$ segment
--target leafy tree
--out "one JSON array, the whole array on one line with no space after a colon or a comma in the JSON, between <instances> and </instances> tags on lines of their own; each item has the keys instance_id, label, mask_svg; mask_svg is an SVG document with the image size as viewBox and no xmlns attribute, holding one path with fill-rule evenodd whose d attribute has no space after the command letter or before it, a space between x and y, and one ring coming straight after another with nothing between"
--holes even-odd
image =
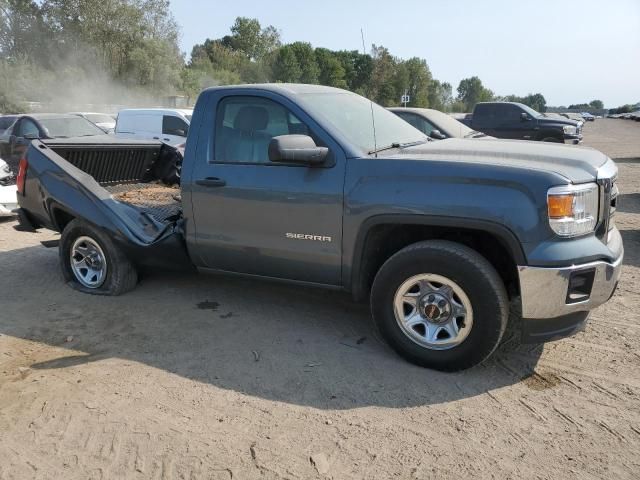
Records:
<instances>
[{"instance_id":1,"label":"leafy tree","mask_svg":"<svg viewBox=\"0 0 640 480\"><path fill-rule=\"evenodd\" d=\"M298 62L295 52L295 50L288 45L286 45L278 49L273 66L273 70L274 80L280 82L299 82L302 75L302 70Z\"/></svg>"},{"instance_id":2,"label":"leafy tree","mask_svg":"<svg viewBox=\"0 0 640 480\"><path fill-rule=\"evenodd\" d=\"M373 67L372 71L369 96L378 103L384 106L397 105L399 99L396 95L396 85L394 81L394 75L397 65L396 60L385 47L373 45L372 50Z\"/></svg>"},{"instance_id":3,"label":"leafy tree","mask_svg":"<svg viewBox=\"0 0 640 480\"><path fill-rule=\"evenodd\" d=\"M453 102L452 91L452 86L446 82L441 82L435 79L433 79L430 83L427 91L429 107L441 111L449 111Z\"/></svg>"},{"instance_id":4,"label":"leafy tree","mask_svg":"<svg viewBox=\"0 0 640 480\"><path fill-rule=\"evenodd\" d=\"M45 27L43 21L41 12L37 3L31 0L0 0L0 55L6 59L16 58L20 56L35 57L40 50L44 40Z\"/></svg>"},{"instance_id":5,"label":"leafy tree","mask_svg":"<svg viewBox=\"0 0 640 480\"><path fill-rule=\"evenodd\" d=\"M310 43L304 42L295 42L286 46L292 50L292 51L295 56L300 69L300 74L299 81L303 83L312 84L317 84L320 73L314 50Z\"/></svg>"},{"instance_id":6,"label":"leafy tree","mask_svg":"<svg viewBox=\"0 0 640 480\"><path fill-rule=\"evenodd\" d=\"M255 61L262 59L264 56L274 51L281 45L279 32L273 26L269 26L263 29L260 23L257 19L251 19L244 17L237 17L234 24L231 28L232 35L224 37L222 40L224 44L234 50L241 52L248 58Z\"/></svg>"},{"instance_id":7,"label":"leafy tree","mask_svg":"<svg viewBox=\"0 0 640 480\"><path fill-rule=\"evenodd\" d=\"M478 102L490 101L495 97L492 91L484 87L481 81L476 75L472 77L461 80L457 90L458 92L458 99L464 104L466 111L471 111Z\"/></svg>"},{"instance_id":8,"label":"leafy tree","mask_svg":"<svg viewBox=\"0 0 640 480\"><path fill-rule=\"evenodd\" d=\"M583 104L575 104L569 105L569 107L567 108L571 109L586 110L590 108L590 105L586 103L581 103Z\"/></svg>"},{"instance_id":9,"label":"leafy tree","mask_svg":"<svg viewBox=\"0 0 640 480\"><path fill-rule=\"evenodd\" d=\"M323 85L331 86L339 88L347 88L347 83L345 79L345 69L339 57L336 53L324 48L316 48L315 53L319 68L319 83Z\"/></svg>"},{"instance_id":10,"label":"leafy tree","mask_svg":"<svg viewBox=\"0 0 640 480\"><path fill-rule=\"evenodd\" d=\"M593 100L588 104L594 109L603 109L604 107L604 105L602 101L600 100Z\"/></svg>"},{"instance_id":11,"label":"leafy tree","mask_svg":"<svg viewBox=\"0 0 640 480\"><path fill-rule=\"evenodd\" d=\"M431 106L429 99L429 88L432 81L432 75L427 65L426 60L415 57L400 63L400 65L405 72L406 83L404 83L407 93L411 97L408 106L415 107L427 107ZM400 102L400 97L404 92L403 85L399 84L396 91L397 101Z\"/></svg>"}]
</instances>

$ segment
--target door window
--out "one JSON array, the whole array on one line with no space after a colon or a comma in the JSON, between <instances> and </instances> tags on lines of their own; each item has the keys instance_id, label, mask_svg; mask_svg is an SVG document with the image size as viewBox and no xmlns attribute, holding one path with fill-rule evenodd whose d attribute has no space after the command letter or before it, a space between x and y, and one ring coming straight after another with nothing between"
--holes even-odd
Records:
<instances>
[{"instance_id":1,"label":"door window","mask_svg":"<svg viewBox=\"0 0 640 480\"><path fill-rule=\"evenodd\" d=\"M162 133L165 135L173 135L177 136L186 137L188 132L189 125L180 117L174 116L165 115L163 118L163 122Z\"/></svg>"},{"instance_id":2,"label":"door window","mask_svg":"<svg viewBox=\"0 0 640 480\"><path fill-rule=\"evenodd\" d=\"M411 113L401 112L397 113L401 118L422 132L429 136L436 127L420 115L415 114Z\"/></svg>"},{"instance_id":3,"label":"door window","mask_svg":"<svg viewBox=\"0 0 640 480\"><path fill-rule=\"evenodd\" d=\"M14 134L18 137L23 137L30 136L33 138L39 138L39 130L36 124L32 121L28 119L24 119L19 123L18 131Z\"/></svg>"},{"instance_id":4,"label":"door window","mask_svg":"<svg viewBox=\"0 0 640 480\"><path fill-rule=\"evenodd\" d=\"M292 134L311 135L309 128L285 107L274 101L264 98L235 96L223 99L219 104L216 118L214 146L214 156L215 162L224 163L242 163L265 164L269 163L268 149L271 139L276 136Z\"/></svg>"}]
</instances>

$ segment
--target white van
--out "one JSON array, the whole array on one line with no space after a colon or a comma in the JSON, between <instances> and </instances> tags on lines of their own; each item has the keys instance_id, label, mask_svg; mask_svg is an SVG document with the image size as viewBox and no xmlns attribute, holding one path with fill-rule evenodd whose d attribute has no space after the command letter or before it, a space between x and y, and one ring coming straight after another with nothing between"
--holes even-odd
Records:
<instances>
[{"instance_id":1,"label":"white van","mask_svg":"<svg viewBox=\"0 0 640 480\"><path fill-rule=\"evenodd\" d=\"M155 139L174 146L185 143L193 110L189 109L166 109L154 108L152 109L129 109L121 110L118 114L115 130L116 136L120 138L141 139Z\"/></svg>"}]
</instances>

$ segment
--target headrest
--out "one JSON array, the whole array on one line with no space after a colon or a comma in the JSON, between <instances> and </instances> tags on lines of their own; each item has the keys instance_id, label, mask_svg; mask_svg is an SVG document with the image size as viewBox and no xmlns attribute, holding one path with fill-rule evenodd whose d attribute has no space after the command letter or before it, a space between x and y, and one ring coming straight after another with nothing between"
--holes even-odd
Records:
<instances>
[{"instance_id":1,"label":"headrest","mask_svg":"<svg viewBox=\"0 0 640 480\"><path fill-rule=\"evenodd\" d=\"M267 129L269 117L268 112L264 107L256 106L244 106L239 111L234 121L234 128L241 131L250 132Z\"/></svg>"}]
</instances>

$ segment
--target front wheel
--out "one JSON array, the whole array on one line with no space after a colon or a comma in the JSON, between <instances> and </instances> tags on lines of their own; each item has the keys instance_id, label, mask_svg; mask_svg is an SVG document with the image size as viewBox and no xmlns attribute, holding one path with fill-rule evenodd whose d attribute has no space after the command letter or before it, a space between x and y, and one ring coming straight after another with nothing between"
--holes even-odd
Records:
<instances>
[{"instance_id":1,"label":"front wheel","mask_svg":"<svg viewBox=\"0 0 640 480\"><path fill-rule=\"evenodd\" d=\"M63 276L70 286L85 293L116 296L133 289L137 283L137 272L134 266L110 237L97 228L83 221L76 219L68 224L64 229L61 236L59 251L59 257Z\"/></svg>"},{"instance_id":2,"label":"front wheel","mask_svg":"<svg viewBox=\"0 0 640 480\"><path fill-rule=\"evenodd\" d=\"M374 321L385 339L401 356L418 365L444 371L455 371L471 367L483 361L493 352L500 342L508 321L509 302L505 287L498 273L487 260L469 247L449 241L433 240L413 244L396 253L381 267L374 281L371 294L371 304Z\"/></svg>"}]
</instances>

